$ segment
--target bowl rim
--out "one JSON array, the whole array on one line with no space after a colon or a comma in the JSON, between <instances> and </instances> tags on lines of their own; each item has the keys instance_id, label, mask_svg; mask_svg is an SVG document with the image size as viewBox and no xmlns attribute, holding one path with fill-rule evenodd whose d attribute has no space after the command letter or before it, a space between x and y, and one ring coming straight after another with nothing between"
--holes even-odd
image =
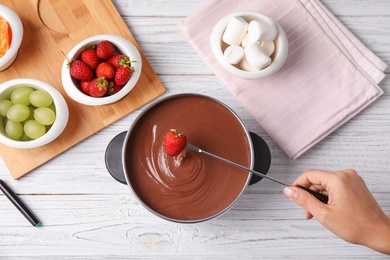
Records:
<instances>
[{"instance_id":1,"label":"bowl rim","mask_svg":"<svg viewBox=\"0 0 390 260\"><path fill-rule=\"evenodd\" d=\"M225 69L231 73L237 76L251 79L255 79L265 77L274 73L280 69L284 64L288 54L288 42L287 37L283 29L277 21L266 15L260 12L254 11L238 11L229 14L220 19L214 27L211 34L210 39L210 44L212 52L219 63ZM221 39L227 25L230 19L235 16L239 16L242 17L247 16L260 18L264 20L270 20L274 22L277 28L278 32L276 39L282 44L283 44L283 48L276 48L277 55L278 59L274 59L271 64L267 67L261 70L257 71L248 71L242 70L228 63L225 59L222 52L221 45L222 41Z\"/></svg>"},{"instance_id":2,"label":"bowl rim","mask_svg":"<svg viewBox=\"0 0 390 260\"><path fill-rule=\"evenodd\" d=\"M23 26L20 18L12 9L5 5L1 4L0 5L0 16L4 17L8 22L11 28L12 33L12 37L11 44L9 49L0 59L0 68L4 69L10 65L9 63L15 59L21 45L23 36Z\"/></svg>"},{"instance_id":3,"label":"bowl rim","mask_svg":"<svg viewBox=\"0 0 390 260\"><path fill-rule=\"evenodd\" d=\"M227 212L236 204L243 194L248 186L250 182L252 176L252 172L248 172L248 177L240 192L234 200L222 210L208 217L200 219L190 220L184 220L168 217L156 211L147 205L138 195L134 189L128 176L125 163L127 143L129 142L130 136L132 131L135 127L138 121L147 113L156 106L163 102L171 99L190 96L205 98L209 100L217 103L222 106L230 112L238 121L242 127L246 134L246 139L247 137L250 153L250 164L249 168L253 170L255 162L255 157L253 143L248 129L245 125L242 120L235 111L223 102L213 97L207 95L196 93L188 93L178 93L163 97L149 104L136 118L132 123L127 132L123 143L121 155L122 157L122 167L126 181L128 187L132 193L136 198L141 205L151 213L163 219L173 222L183 224L191 224L203 222L212 220L221 216Z\"/></svg>"},{"instance_id":4,"label":"bowl rim","mask_svg":"<svg viewBox=\"0 0 390 260\"><path fill-rule=\"evenodd\" d=\"M68 61L65 57L61 71L62 85L68 95L74 100L85 105L95 106L113 103L125 97L136 85L140 77L142 69L142 58L136 46L126 39L120 36L111 34L100 34L85 39L74 46L66 56L70 59L78 58L78 57L86 46L99 43L100 41L107 40L111 42L119 50L125 55L129 56L131 60L135 60L138 62L131 63L135 70L130 79L119 92L115 93L114 95L102 97L92 97L85 94L74 84L75 80L71 76L68 68Z\"/></svg>"},{"instance_id":5,"label":"bowl rim","mask_svg":"<svg viewBox=\"0 0 390 260\"><path fill-rule=\"evenodd\" d=\"M69 110L66 101L58 90L49 84L40 80L28 78L21 78L10 80L5 82L0 85L0 96L4 93L9 92L13 89L19 87L28 85L35 89L39 89L47 91L52 97L56 110L56 118L50 129L42 136L36 139L28 141L19 141L11 139L6 136L0 132L0 142L10 147L23 149L36 148L47 144L51 142L55 139L62 133L66 126L68 121L69 115ZM60 108L61 112L57 113Z\"/></svg>"}]
</instances>

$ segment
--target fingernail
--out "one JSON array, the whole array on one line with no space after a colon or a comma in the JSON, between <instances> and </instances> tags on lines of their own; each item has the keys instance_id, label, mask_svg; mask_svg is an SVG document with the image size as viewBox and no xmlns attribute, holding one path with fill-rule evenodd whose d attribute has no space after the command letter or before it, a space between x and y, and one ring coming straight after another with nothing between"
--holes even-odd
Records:
<instances>
[{"instance_id":1,"label":"fingernail","mask_svg":"<svg viewBox=\"0 0 390 260\"><path fill-rule=\"evenodd\" d=\"M284 190L284 194L292 200L295 201L295 200L297 196L297 190L294 188L290 187L286 187Z\"/></svg>"}]
</instances>

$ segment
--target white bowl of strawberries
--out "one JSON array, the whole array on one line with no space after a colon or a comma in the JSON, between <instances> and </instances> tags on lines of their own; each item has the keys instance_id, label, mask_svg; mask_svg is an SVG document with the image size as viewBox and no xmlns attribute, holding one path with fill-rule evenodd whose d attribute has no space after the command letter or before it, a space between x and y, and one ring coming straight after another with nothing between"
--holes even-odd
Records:
<instances>
[{"instance_id":1,"label":"white bowl of strawberries","mask_svg":"<svg viewBox=\"0 0 390 260\"><path fill-rule=\"evenodd\" d=\"M75 46L68 54L64 54L65 58L62 68L62 84L67 94L74 100L82 104L93 106L103 105L117 102L127 95L135 86L140 76L142 68L142 59L138 50L131 42L126 39L116 35L102 34L85 39Z\"/></svg>"}]
</instances>

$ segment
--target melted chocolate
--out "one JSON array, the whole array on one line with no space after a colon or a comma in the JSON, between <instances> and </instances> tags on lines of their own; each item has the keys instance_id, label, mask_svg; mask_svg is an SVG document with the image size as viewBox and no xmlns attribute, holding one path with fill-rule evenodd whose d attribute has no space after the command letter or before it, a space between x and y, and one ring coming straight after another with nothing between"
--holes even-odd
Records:
<instances>
[{"instance_id":1,"label":"melted chocolate","mask_svg":"<svg viewBox=\"0 0 390 260\"><path fill-rule=\"evenodd\" d=\"M128 179L134 191L140 200L154 211L170 219L182 221L198 221L212 217L222 212L234 203L246 186L250 177L249 173L240 169L207 156L190 150L184 149L180 155L173 157L169 156L164 152L163 141L166 134L172 128L183 130L188 142L202 149L238 163L247 167L251 167L251 158L250 145L246 131L235 115L223 105L206 97L197 95L179 95L159 102L141 116L132 128L124 150L124 163Z\"/></svg>"}]
</instances>

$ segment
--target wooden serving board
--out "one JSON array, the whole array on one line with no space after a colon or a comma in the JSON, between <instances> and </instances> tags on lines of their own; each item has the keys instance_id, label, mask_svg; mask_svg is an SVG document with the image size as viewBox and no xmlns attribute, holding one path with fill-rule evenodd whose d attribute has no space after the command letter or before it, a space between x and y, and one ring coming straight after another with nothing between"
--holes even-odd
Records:
<instances>
[{"instance_id":1,"label":"wooden serving board","mask_svg":"<svg viewBox=\"0 0 390 260\"><path fill-rule=\"evenodd\" d=\"M86 138L163 94L165 89L126 25L117 11L111 0L26 0L20 1L8 0L0 0L0 3L10 7L19 15L24 27L24 34L22 43L16 62L8 69L0 73L0 83L17 78L33 78L47 82L59 90L66 100L69 108L69 121L64 131L55 141L42 147L33 149L15 149L0 144L0 154L14 179L18 179ZM95 107L80 104L70 99L62 87L61 74L61 68L64 58L61 51L68 52L79 42L87 38L99 34L113 34L121 36L132 42L138 49L141 55L143 64L141 76L136 86L127 96L117 103Z\"/></svg>"}]
</instances>

